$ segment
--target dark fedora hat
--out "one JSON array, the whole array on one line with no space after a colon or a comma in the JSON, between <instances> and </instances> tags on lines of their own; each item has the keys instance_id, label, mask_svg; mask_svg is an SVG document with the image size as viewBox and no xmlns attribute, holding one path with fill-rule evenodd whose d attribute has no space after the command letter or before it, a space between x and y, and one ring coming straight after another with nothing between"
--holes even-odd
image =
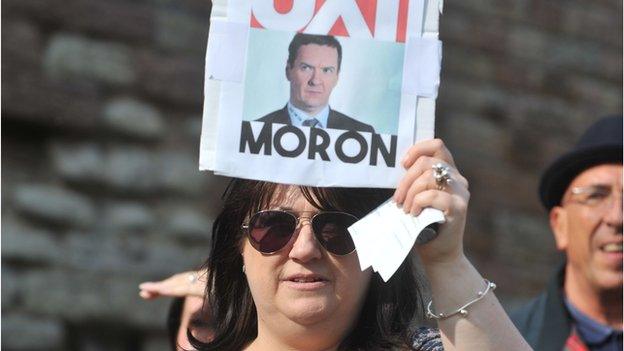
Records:
<instances>
[{"instance_id":1,"label":"dark fedora hat","mask_svg":"<svg viewBox=\"0 0 624 351\"><path fill-rule=\"evenodd\" d=\"M539 193L542 204L549 210L559 204L567 188L574 178L583 171L593 166L608 163L622 163L623 133L623 115L616 115L603 118L591 125L581 137L573 148L557 159L546 169L541 178Z\"/></svg>"}]
</instances>

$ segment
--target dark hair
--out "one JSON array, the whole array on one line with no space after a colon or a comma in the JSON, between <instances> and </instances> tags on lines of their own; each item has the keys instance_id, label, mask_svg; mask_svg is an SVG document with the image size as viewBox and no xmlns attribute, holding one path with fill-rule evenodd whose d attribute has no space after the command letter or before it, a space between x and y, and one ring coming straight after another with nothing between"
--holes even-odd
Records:
<instances>
[{"instance_id":1,"label":"dark hair","mask_svg":"<svg viewBox=\"0 0 624 351\"><path fill-rule=\"evenodd\" d=\"M170 345L172 350L177 350L177 337L178 333L181 323L181 319L184 306L185 302L185 297L177 297L172 299L168 312L167 319L167 328L169 340Z\"/></svg>"},{"instance_id":2,"label":"dark hair","mask_svg":"<svg viewBox=\"0 0 624 351\"><path fill-rule=\"evenodd\" d=\"M240 350L257 337L257 313L249 288L246 277L242 270L243 261L239 249L245 233L240 229L243 221L256 211L267 208L272 198L276 192L285 190L287 186L266 182L236 179L232 181L226 191L223 210L214 222L211 255L207 262L209 275L206 295L213 309L216 333L211 343L202 343L196 340L190 342L199 350ZM418 318L422 318L423 304L422 291L411 261L407 259L390 280L385 284L377 274L373 275L360 315L354 327L342 342L339 349L360 350L376 350L388 348L412 349L413 324ZM344 211L361 218L391 196L391 191L386 189L352 188L327 188L299 187L305 199L318 209Z\"/></svg>"},{"instance_id":3,"label":"dark hair","mask_svg":"<svg viewBox=\"0 0 624 351\"><path fill-rule=\"evenodd\" d=\"M297 56L299 48L305 45L314 44L324 46L328 46L336 49L338 56L338 65L337 70L340 71L342 56L342 49L341 45L335 37L327 35L314 35L310 34L296 33L288 47L288 58L287 62L289 67L292 67Z\"/></svg>"}]
</instances>

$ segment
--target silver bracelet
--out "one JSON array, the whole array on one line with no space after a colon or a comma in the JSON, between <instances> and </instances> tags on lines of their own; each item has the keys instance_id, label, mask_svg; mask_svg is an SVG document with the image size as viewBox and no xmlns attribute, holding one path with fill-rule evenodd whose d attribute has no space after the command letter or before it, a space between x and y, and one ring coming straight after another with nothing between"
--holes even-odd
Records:
<instances>
[{"instance_id":1,"label":"silver bracelet","mask_svg":"<svg viewBox=\"0 0 624 351\"><path fill-rule=\"evenodd\" d=\"M445 319L458 314L462 317L466 317L468 314L467 308L478 301L484 298L487 293L496 289L496 284L486 279L484 279L486 286L485 290L477 292L477 297L460 307L455 311L451 313L439 313L437 314L432 311L432 304L433 300L430 301L427 306L427 310L426 314L428 319Z\"/></svg>"}]
</instances>

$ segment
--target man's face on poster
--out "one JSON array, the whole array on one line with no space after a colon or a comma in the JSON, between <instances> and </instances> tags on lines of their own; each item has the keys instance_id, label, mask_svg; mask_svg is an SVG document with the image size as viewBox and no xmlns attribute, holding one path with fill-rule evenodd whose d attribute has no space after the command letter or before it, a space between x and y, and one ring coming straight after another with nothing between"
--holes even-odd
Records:
<instances>
[{"instance_id":1,"label":"man's face on poster","mask_svg":"<svg viewBox=\"0 0 624 351\"><path fill-rule=\"evenodd\" d=\"M313 44L308 44L300 47L297 52L297 55L292 66L287 64L286 71L286 76L290 83L290 102L296 107L312 115L316 114L327 104L332 91L336 85L339 77L338 56L337 49L329 46Z\"/></svg>"}]
</instances>

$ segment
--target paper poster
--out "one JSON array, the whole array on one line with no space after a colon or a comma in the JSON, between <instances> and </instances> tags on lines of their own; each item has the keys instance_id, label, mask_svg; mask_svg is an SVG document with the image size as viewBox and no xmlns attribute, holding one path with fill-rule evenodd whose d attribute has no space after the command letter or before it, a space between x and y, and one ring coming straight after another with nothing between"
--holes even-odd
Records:
<instances>
[{"instance_id":1,"label":"paper poster","mask_svg":"<svg viewBox=\"0 0 624 351\"><path fill-rule=\"evenodd\" d=\"M214 1L206 60L204 117L199 169L208 169L224 175L283 183L320 186L394 187L404 171L399 164L403 154L416 140L433 137L434 109L439 79L441 45L437 38L438 1L412 0L295 0L285 1L263 0Z\"/></svg>"}]
</instances>

